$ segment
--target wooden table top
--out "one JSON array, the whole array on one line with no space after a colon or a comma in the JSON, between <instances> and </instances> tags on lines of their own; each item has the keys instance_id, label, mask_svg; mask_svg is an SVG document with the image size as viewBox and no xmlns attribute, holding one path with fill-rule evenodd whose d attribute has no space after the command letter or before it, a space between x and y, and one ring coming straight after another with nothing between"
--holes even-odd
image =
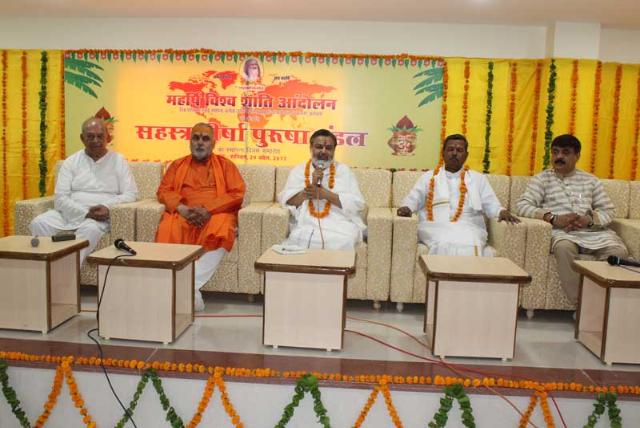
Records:
<instances>
[{"instance_id":1,"label":"wooden table top","mask_svg":"<svg viewBox=\"0 0 640 428\"><path fill-rule=\"evenodd\" d=\"M113 262L112 265L153 268L180 269L201 255L205 252L203 247L199 245L169 244L145 242L127 241L126 243L137 252L137 256L127 256L127 252L117 249L113 245L97 251L88 256L87 261L91 263L102 265L112 263L113 259L118 256L125 256Z\"/></svg>"},{"instance_id":2,"label":"wooden table top","mask_svg":"<svg viewBox=\"0 0 640 428\"><path fill-rule=\"evenodd\" d=\"M50 237L38 237L39 243L38 247L31 247L32 236L7 236L0 239L0 258L11 259L36 260L53 260L57 259L84 248L89 245L88 241L83 239L79 239L57 242L53 242Z\"/></svg>"},{"instance_id":3,"label":"wooden table top","mask_svg":"<svg viewBox=\"0 0 640 428\"><path fill-rule=\"evenodd\" d=\"M466 281L480 282L482 281L508 283L529 283L531 280L531 276L512 261L506 258L500 257L451 256L433 255L423 255L420 259L427 272L429 279L441 280Z\"/></svg>"},{"instance_id":4,"label":"wooden table top","mask_svg":"<svg viewBox=\"0 0 640 428\"><path fill-rule=\"evenodd\" d=\"M304 253L300 254L281 255L270 248L258 258L254 265L256 269L260 270L299 273L330 274L350 274L355 272L355 262L356 258L355 251L313 250L308 250Z\"/></svg>"},{"instance_id":5,"label":"wooden table top","mask_svg":"<svg viewBox=\"0 0 640 428\"><path fill-rule=\"evenodd\" d=\"M600 286L605 287L617 287L640 288L640 268L629 267L629 269L621 266L613 266L604 261L597 261L575 260L572 265L575 271L589 277Z\"/></svg>"}]
</instances>

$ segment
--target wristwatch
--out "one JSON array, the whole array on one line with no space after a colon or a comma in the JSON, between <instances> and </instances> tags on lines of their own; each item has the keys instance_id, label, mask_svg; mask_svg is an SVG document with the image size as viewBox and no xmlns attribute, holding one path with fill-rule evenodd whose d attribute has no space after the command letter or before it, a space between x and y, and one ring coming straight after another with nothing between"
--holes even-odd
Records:
<instances>
[{"instance_id":1,"label":"wristwatch","mask_svg":"<svg viewBox=\"0 0 640 428\"><path fill-rule=\"evenodd\" d=\"M549 215L548 219L546 221L552 225L556 217L556 215L550 212L548 212L543 215L543 219L548 215Z\"/></svg>"}]
</instances>

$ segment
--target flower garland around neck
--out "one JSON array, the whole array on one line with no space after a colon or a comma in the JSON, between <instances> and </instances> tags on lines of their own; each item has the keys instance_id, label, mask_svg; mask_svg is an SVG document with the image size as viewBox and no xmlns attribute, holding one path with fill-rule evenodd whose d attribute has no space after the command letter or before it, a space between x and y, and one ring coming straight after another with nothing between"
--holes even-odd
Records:
<instances>
[{"instance_id":1,"label":"flower garland around neck","mask_svg":"<svg viewBox=\"0 0 640 428\"><path fill-rule=\"evenodd\" d=\"M460 195L456 212L450 220L452 222L457 222L462 213L467 193L467 188L465 182L465 177L469 168L466 164L462 169L462 172L460 178ZM433 204L435 184L435 178L439 173L442 167L442 164L438 164L429 182L429 186L425 208L427 215L427 221L433 221Z\"/></svg>"},{"instance_id":2,"label":"flower garland around neck","mask_svg":"<svg viewBox=\"0 0 640 428\"><path fill-rule=\"evenodd\" d=\"M309 200L309 211L312 216L316 218L320 219L324 218L328 216L331 208L331 203L327 200L322 211L318 212L315 207L313 200ZM330 190L333 189L335 182L335 172L336 170L335 163L331 162L329 169L329 180L328 184ZM309 160L305 167L305 187L309 187L311 182L310 181L310 172L311 160Z\"/></svg>"}]
</instances>

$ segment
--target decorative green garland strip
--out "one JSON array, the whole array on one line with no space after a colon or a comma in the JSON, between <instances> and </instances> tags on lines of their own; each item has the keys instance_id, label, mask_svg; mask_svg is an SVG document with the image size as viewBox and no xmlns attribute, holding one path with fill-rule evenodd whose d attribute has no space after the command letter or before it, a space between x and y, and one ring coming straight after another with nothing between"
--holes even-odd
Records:
<instances>
[{"instance_id":1,"label":"decorative green garland strip","mask_svg":"<svg viewBox=\"0 0 640 428\"><path fill-rule=\"evenodd\" d=\"M466 394L462 385L458 383L444 387L445 396L440 399L440 407L434 416L432 421L428 425L429 428L444 428L447 424L449 411L453 406L453 401L455 398L458 402L462 411L462 422L465 427L470 428L475 428L476 426L469 397Z\"/></svg>"},{"instance_id":2,"label":"decorative green garland strip","mask_svg":"<svg viewBox=\"0 0 640 428\"><path fill-rule=\"evenodd\" d=\"M8 365L5 360L0 360L0 383L2 386L2 391L5 398L10 407L12 412L16 417L22 427L32 427L24 411L20 406L20 402L14 389L9 384L9 378L7 373Z\"/></svg>"},{"instance_id":3,"label":"decorative green garland strip","mask_svg":"<svg viewBox=\"0 0 640 428\"><path fill-rule=\"evenodd\" d=\"M616 406L617 394L609 392L606 393L598 393L596 397L596 402L592 414L588 417L588 421L584 428L594 428L600 417L604 412L607 407L610 426L612 428L622 428L622 420L620 416L620 409Z\"/></svg>"},{"instance_id":4,"label":"decorative green garland strip","mask_svg":"<svg viewBox=\"0 0 640 428\"><path fill-rule=\"evenodd\" d=\"M125 413L115 426L117 428L123 428L126 422L130 419L134 412L138 403L140 397L142 393L148 382L150 375L150 370L145 371L136 388L136 392L135 392L131 401Z\"/></svg>"},{"instance_id":5,"label":"decorative green garland strip","mask_svg":"<svg viewBox=\"0 0 640 428\"><path fill-rule=\"evenodd\" d=\"M162 382L154 369L150 368L146 372L151 380L155 389L159 396L160 401L163 408L167 413L166 416L166 420L170 423L172 428L183 428L184 424L182 420L176 413L174 409L170 404L168 397L166 396L162 386Z\"/></svg>"},{"instance_id":6,"label":"decorative green garland strip","mask_svg":"<svg viewBox=\"0 0 640 428\"><path fill-rule=\"evenodd\" d=\"M485 125L485 143L483 161L483 173L488 174L490 169L490 149L491 127L492 112L493 90L494 73L493 75L494 64L493 60L488 62L487 87L487 101Z\"/></svg>"},{"instance_id":7,"label":"decorative green garland strip","mask_svg":"<svg viewBox=\"0 0 640 428\"><path fill-rule=\"evenodd\" d=\"M284 409L282 417L275 427L276 428L283 428L287 425L294 413L295 409L303 398L306 392L310 392L314 401L314 411L321 425L326 428L330 428L330 420L327 415L327 411L321 400L321 395L318 386L316 377L310 374L305 374L296 384L295 389L295 393L291 402Z\"/></svg>"},{"instance_id":8,"label":"decorative green garland strip","mask_svg":"<svg viewBox=\"0 0 640 428\"><path fill-rule=\"evenodd\" d=\"M47 65L48 61L48 56L47 52L43 50L41 54L40 83L39 101L40 117L40 127L39 142L40 148L39 171L40 175L39 184L39 190L41 198L46 192L46 182L47 170L46 153L47 149L46 140L46 133L47 127L46 123L47 103L47 73L48 69Z\"/></svg>"},{"instance_id":9,"label":"decorative green garland strip","mask_svg":"<svg viewBox=\"0 0 640 428\"><path fill-rule=\"evenodd\" d=\"M550 159L550 147L553 136L552 127L554 120L554 104L556 85L556 80L557 76L556 71L555 59L551 59L550 66L550 73L548 87L547 89L548 97L546 112L545 141L545 147L543 163L543 169L547 169L549 167Z\"/></svg>"}]
</instances>

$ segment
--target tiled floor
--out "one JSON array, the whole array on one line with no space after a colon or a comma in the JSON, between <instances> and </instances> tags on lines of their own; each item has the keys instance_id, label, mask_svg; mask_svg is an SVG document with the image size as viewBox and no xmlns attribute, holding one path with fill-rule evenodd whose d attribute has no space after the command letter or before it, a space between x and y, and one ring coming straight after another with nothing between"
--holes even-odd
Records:
<instances>
[{"instance_id":1,"label":"tiled floor","mask_svg":"<svg viewBox=\"0 0 640 428\"><path fill-rule=\"evenodd\" d=\"M260 300L250 304L244 296L232 295L205 294L206 310L198 315L194 325L189 328L172 344L166 346L158 343L120 340L103 341L106 351L111 357L159 360L176 360L242 367L269 367L281 370L312 370L345 374L382 373L404 375L433 375L439 373L450 374L421 342L427 341L422 331L423 305L406 305L402 313L397 312L393 304L385 303L380 311L373 310L370 302L353 301L348 303L346 331L343 350L331 352L283 347L275 349L261 345L262 305ZM483 375L504 376L523 376L540 380L547 379L584 382L609 382L640 383L640 366L616 364L607 367L573 338L574 322L570 312L538 311L533 320L527 320L523 313L519 316L515 358L504 363L500 359L447 358L447 363L458 363ZM88 355L95 355L95 346L85 333L96 326L95 315L95 291L89 287L82 292L82 313L45 335L35 332L0 330L0 350L15 350L38 353L68 353ZM430 360L435 364L424 364Z\"/></svg>"}]
</instances>

